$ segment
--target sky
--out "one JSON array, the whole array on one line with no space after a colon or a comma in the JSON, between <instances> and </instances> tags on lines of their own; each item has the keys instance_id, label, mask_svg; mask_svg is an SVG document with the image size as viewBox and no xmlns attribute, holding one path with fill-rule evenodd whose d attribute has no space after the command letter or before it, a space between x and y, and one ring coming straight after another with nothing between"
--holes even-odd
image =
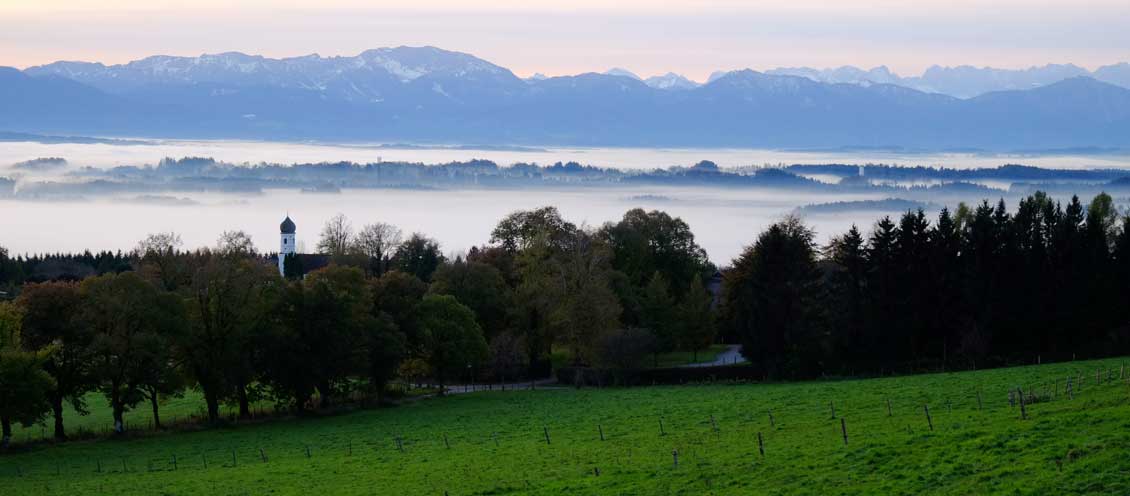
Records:
<instances>
[{"instance_id":1,"label":"sky","mask_svg":"<svg viewBox=\"0 0 1130 496\"><path fill-rule=\"evenodd\" d=\"M716 70L802 66L820 67L885 65L902 75L917 75L931 65L966 65L1020 68L1051 63L1072 63L1090 68L1130 60L1130 1L1124 0L839 0L345 0L0 0L0 65L23 68L64 59L119 63L157 54L190 56L231 51L277 57L306 55L354 55L368 48L429 45L470 53L527 76L537 72L553 76L624 67L644 77L674 71L700 81Z\"/></svg>"}]
</instances>

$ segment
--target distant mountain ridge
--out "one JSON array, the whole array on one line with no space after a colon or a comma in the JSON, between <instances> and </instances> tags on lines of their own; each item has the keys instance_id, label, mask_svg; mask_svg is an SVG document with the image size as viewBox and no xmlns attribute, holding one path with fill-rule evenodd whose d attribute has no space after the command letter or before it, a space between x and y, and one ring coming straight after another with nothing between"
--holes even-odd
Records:
<instances>
[{"instance_id":1,"label":"distant mountain ridge","mask_svg":"<svg viewBox=\"0 0 1130 496\"><path fill-rule=\"evenodd\" d=\"M845 68L831 72L789 68L790 74L745 70L717 73L702 85L674 73L643 79L621 68L609 74L586 73L574 76L518 78L509 70L473 56L432 47L399 47L369 50L352 57L309 56L278 59L235 53L189 57L156 56L120 65L79 62L58 62L21 71L0 68L0 130L64 135L333 140L413 143L611 146L728 146L780 148L887 147L1010 150L1096 147L1130 149L1130 90L1087 77L1072 77L1030 89L990 92L966 99L915 89L884 68L864 71ZM1129 66L1111 66L1100 71L1108 80L1120 78ZM938 71L935 79L965 81L964 72Z\"/></svg>"},{"instance_id":2,"label":"distant mountain ridge","mask_svg":"<svg viewBox=\"0 0 1130 496\"><path fill-rule=\"evenodd\" d=\"M1087 77L1125 88L1130 88L1130 63L1121 63L1101 67L1093 71L1071 64L1052 64L1024 69L999 69L988 67L961 66L953 67L931 66L921 76L903 77L893 73L885 65L866 70L851 66L847 66L831 69L816 69L805 67L772 69L767 74L800 76L826 83L871 84L891 84L916 89L924 92L939 93L962 98L969 98L996 91L1033 89L1077 77Z\"/></svg>"},{"instance_id":3,"label":"distant mountain ridge","mask_svg":"<svg viewBox=\"0 0 1130 496\"><path fill-rule=\"evenodd\" d=\"M107 66L100 63L60 61L24 70L32 76L54 75L82 82L111 93L130 90L142 85L210 82L244 84L269 84L283 87L324 90L332 88L354 98L379 98L378 80L388 78L406 82L424 76L479 74L487 78L518 79L508 70L465 53L442 50L431 47L397 47L367 50L356 56L322 57L316 54L278 59L232 52L194 57L153 56L124 64ZM968 98L995 91L1032 89L1076 77L1087 77L1130 89L1130 62L1099 67L1094 72L1072 64L1051 64L1023 69L1003 69L963 65L954 67L932 66L919 76L899 76L885 66L863 69L852 66L820 69L808 67L782 67L763 71L768 75L799 76L821 82L865 85L892 84L926 92ZM602 74L636 79L656 89L691 89L703 85L674 72L645 78L623 68L612 68ZM707 83L729 72L716 70ZM530 80L546 79L536 73Z\"/></svg>"}]
</instances>

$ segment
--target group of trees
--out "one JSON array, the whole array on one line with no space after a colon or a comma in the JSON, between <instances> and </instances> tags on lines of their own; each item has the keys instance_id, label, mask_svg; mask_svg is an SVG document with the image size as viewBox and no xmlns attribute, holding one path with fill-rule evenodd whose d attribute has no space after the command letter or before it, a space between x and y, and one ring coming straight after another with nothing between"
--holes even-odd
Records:
<instances>
[{"instance_id":1,"label":"group of trees","mask_svg":"<svg viewBox=\"0 0 1130 496\"><path fill-rule=\"evenodd\" d=\"M723 330L742 342L745 355L769 377L888 372L898 370L995 365L1012 361L1130 353L1130 307L1126 303L1130 288L1130 217L1119 216L1110 196L1100 193L1087 206L1074 197L1065 206L1040 192L1022 199L1014 212L1007 209L1003 200L995 205L984 202L974 208L962 204L953 212L943 209L934 223L920 210L908 212L897 221L881 218L867 237L854 227L821 250L814 241L814 233L797 218L788 218L767 228L734 262L724 281Z\"/></svg>"},{"instance_id":2,"label":"group of trees","mask_svg":"<svg viewBox=\"0 0 1130 496\"><path fill-rule=\"evenodd\" d=\"M477 379L502 380L548 375L555 355L577 365L626 367L624 357L679 348L700 349L713 339L712 299L701 281L714 270L684 222L661 212L628 211L623 220L596 229L574 226L551 207L511 214L492 232L492 243L447 260L436 242L417 233L401 241L399 230L386 224L371 224L354 234L347 219L339 215L326 224L319 246L333 261L327 268L281 278L271 256L259 256L246 233L225 231L215 247L186 251L176 233L153 234L140 242L135 250L105 272L20 284L13 300L0 304L0 414L8 437L12 422L35 423L53 416L56 439L66 439L65 412L87 412L87 402L100 394L112 412L115 431L125 431L124 412L144 405L152 410L152 424L159 429L161 401L192 388L200 392L209 421L220 422L220 405L234 406L241 418L250 416L252 403L265 398L299 412L332 404L345 396L380 398L390 380L448 382Z\"/></svg>"},{"instance_id":3,"label":"group of trees","mask_svg":"<svg viewBox=\"0 0 1130 496\"><path fill-rule=\"evenodd\" d=\"M380 222L365 225L355 233L349 220L343 214L337 214L325 223L317 247L321 253L329 256L336 264L360 267L370 276L378 276L390 270L398 270L415 276L428 282L432 275L445 260L437 241L415 232L405 240L402 230L391 224Z\"/></svg>"}]
</instances>

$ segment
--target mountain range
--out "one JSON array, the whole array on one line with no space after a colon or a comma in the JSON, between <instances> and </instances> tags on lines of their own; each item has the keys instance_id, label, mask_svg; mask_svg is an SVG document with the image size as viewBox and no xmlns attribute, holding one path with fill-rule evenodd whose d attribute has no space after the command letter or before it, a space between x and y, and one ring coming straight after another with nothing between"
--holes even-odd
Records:
<instances>
[{"instance_id":1,"label":"mountain range","mask_svg":"<svg viewBox=\"0 0 1130 496\"><path fill-rule=\"evenodd\" d=\"M1090 74L1075 66L1051 66L1027 72L964 68L933 68L918 78L900 78L884 68L819 70L810 69L742 70L717 73L704 85L673 73L644 79L622 69L571 76L520 78L507 69L467 54L425 46L372 49L351 57L308 56L278 59L235 53L187 57L155 56L117 66L86 62L59 62L22 70L0 67L0 129L15 132L189 138L305 139L348 141L606 146L726 146L792 148L868 147L1012 150L1075 148L1130 148L1130 88L1130 65L1107 66ZM943 86L953 93L976 95L964 99L937 90Z\"/></svg>"},{"instance_id":2,"label":"mountain range","mask_svg":"<svg viewBox=\"0 0 1130 496\"><path fill-rule=\"evenodd\" d=\"M867 70L852 66L823 69L804 67L775 68L764 72L769 75L798 76L821 82L835 84L839 83L861 85L888 84L906 87L929 93L939 93L960 98L969 98L996 91L1033 89L1076 77L1087 77L1125 88L1130 88L1130 63L1120 63L1101 67L1093 71L1071 64L1052 64L1024 69L1000 69L988 67L959 66L953 67L931 66L921 76L903 77L890 71L886 66L878 66ZM603 74L629 77L642 81L649 86L659 89L693 89L702 84L675 73L669 73L644 79L624 68L613 68ZM707 83L726 75L729 71L716 71L708 78Z\"/></svg>"}]
</instances>

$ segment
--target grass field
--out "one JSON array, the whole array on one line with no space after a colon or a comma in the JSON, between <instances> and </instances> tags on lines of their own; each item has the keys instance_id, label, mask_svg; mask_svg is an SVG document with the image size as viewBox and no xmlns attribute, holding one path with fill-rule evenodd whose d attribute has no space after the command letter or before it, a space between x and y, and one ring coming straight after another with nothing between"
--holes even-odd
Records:
<instances>
[{"instance_id":1,"label":"grass field","mask_svg":"<svg viewBox=\"0 0 1130 496\"><path fill-rule=\"evenodd\" d=\"M547 494L663 495L668 494L1130 494L1130 371L1119 380L1123 359L1113 359L972 372L864 380L763 384L475 393L417 401L404 406L310 419L280 420L263 424L126 439L77 442L0 456L0 486L5 494L386 494L390 495ZM1008 390L1019 386L1049 393L1046 400L1026 406L1027 420L1009 403ZM1073 400L1066 397L1064 379L1074 376ZM923 406L929 405L931 430ZM765 454L759 454L759 433Z\"/></svg>"}]
</instances>

